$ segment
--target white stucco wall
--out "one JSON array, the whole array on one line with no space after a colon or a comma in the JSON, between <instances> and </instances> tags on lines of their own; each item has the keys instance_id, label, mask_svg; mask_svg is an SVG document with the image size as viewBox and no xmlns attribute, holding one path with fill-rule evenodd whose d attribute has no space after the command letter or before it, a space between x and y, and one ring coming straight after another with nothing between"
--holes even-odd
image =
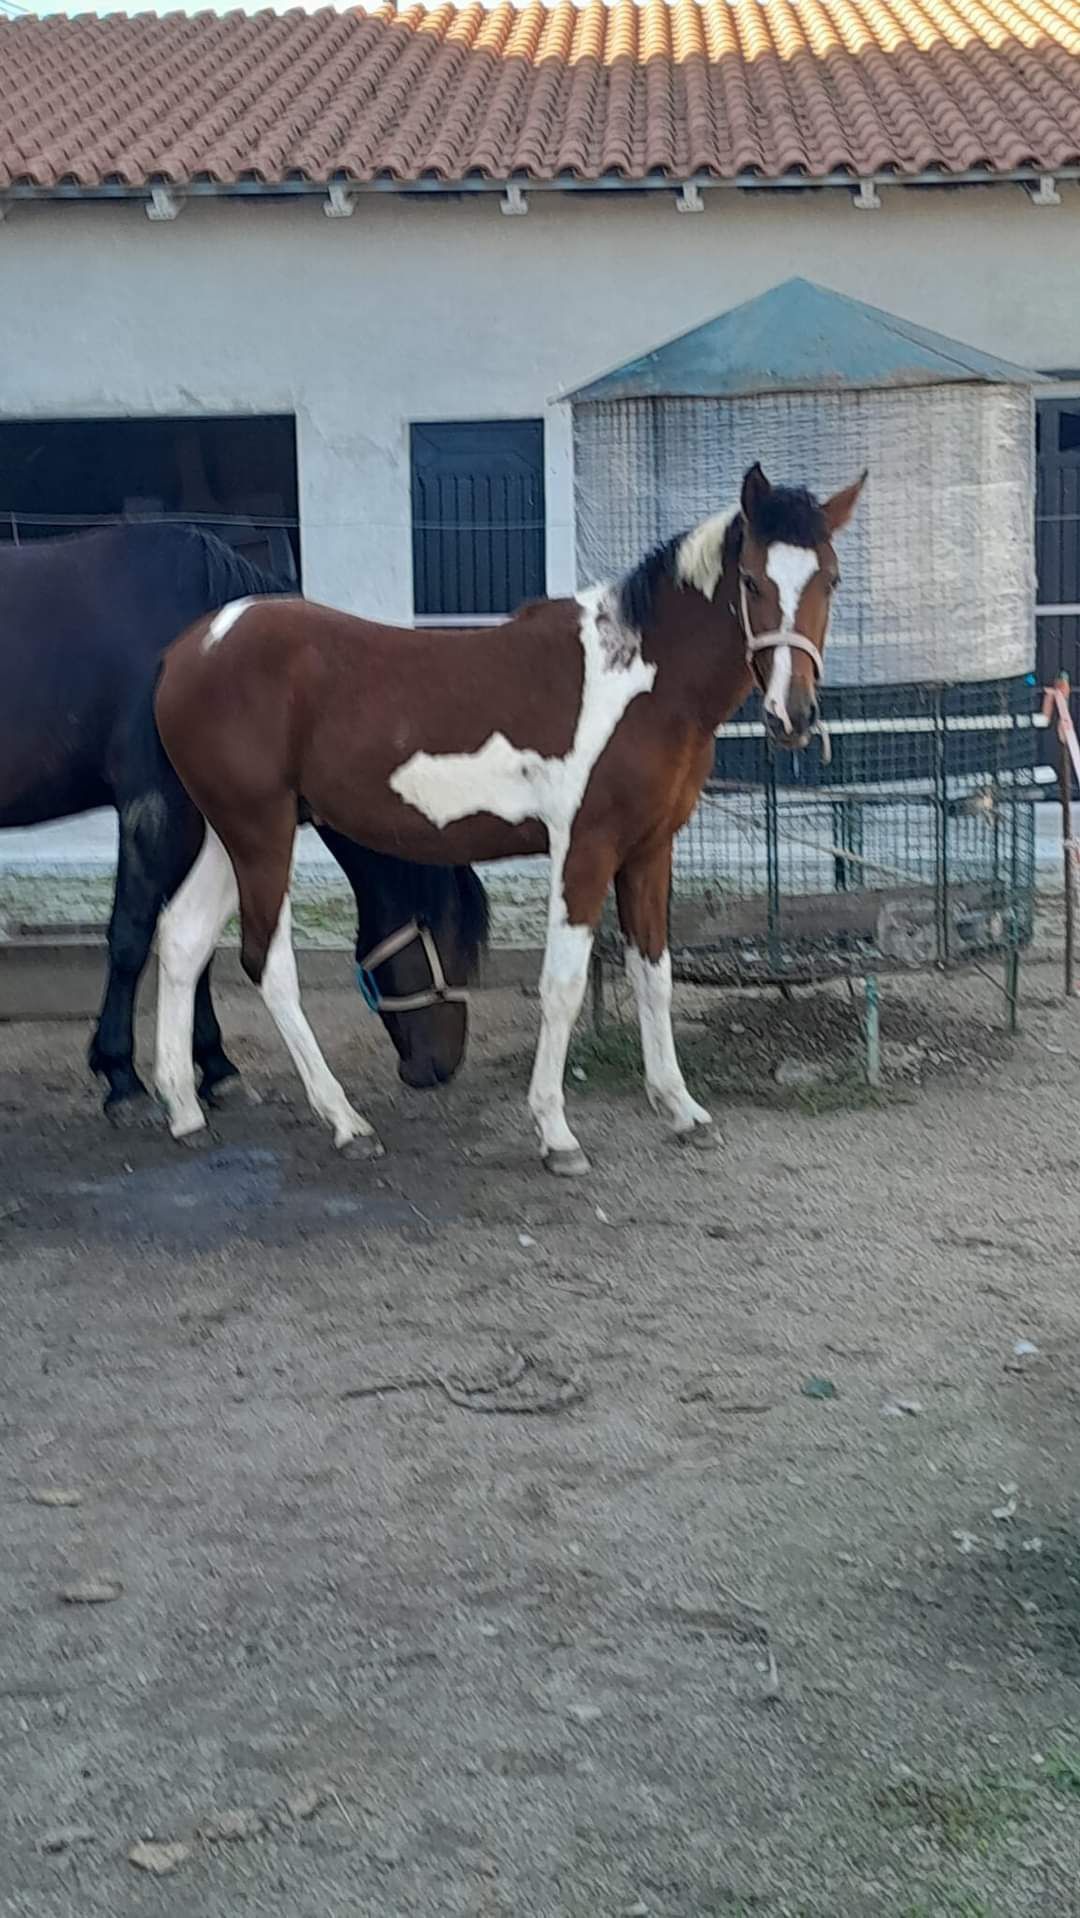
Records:
<instances>
[{"instance_id":1,"label":"white stucco wall","mask_svg":"<svg viewBox=\"0 0 1080 1918\"><path fill-rule=\"evenodd\" d=\"M1080 367L1080 189L1066 186L1061 207L1036 210L1020 189L885 193L881 212L856 212L847 195L712 194L701 216L678 216L671 198L533 196L527 218L504 218L494 196L460 202L362 197L351 220L327 220L320 202L190 202L173 223L151 224L138 204L20 205L0 228L0 417L288 411L296 413L305 583L308 593L383 618L411 617L408 421L416 419L547 415L549 591L563 591L573 582L569 429L565 408L547 406L550 397L797 272L1005 356L1039 367Z\"/></svg>"}]
</instances>

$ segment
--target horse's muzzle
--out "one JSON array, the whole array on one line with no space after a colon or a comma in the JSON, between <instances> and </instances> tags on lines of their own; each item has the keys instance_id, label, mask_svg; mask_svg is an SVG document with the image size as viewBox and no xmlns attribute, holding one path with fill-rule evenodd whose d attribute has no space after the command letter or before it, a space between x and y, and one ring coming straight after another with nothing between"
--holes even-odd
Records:
<instances>
[{"instance_id":1,"label":"horse's muzzle","mask_svg":"<svg viewBox=\"0 0 1080 1918\"><path fill-rule=\"evenodd\" d=\"M819 710L816 700L811 699L803 704L791 697L786 714L788 726L778 714L766 712L764 716L765 728L771 743L775 746L790 751L798 751L806 748L819 725Z\"/></svg>"},{"instance_id":2,"label":"horse's muzzle","mask_svg":"<svg viewBox=\"0 0 1080 1918\"><path fill-rule=\"evenodd\" d=\"M456 1066L445 1065L439 1060L429 1057L417 1059L400 1059L398 1068L400 1080L411 1088L421 1090L433 1089L448 1083L453 1078Z\"/></svg>"}]
</instances>

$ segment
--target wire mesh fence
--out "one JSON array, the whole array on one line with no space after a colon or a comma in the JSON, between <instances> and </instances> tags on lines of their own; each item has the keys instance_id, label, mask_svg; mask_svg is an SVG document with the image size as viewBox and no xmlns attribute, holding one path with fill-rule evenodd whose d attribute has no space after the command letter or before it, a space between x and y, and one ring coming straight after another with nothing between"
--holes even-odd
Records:
<instances>
[{"instance_id":1,"label":"wire mesh fence","mask_svg":"<svg viewBox=\"0 0 1080 1918\"><path fill-rule=\"evenodd\" d=\"M773 751L750 708L718 738L715 773L676 847L670 941L676 976L685 981L736 985L807 982L855 973L948 966L1023 947L1032 935L1035 868L1036 739L1036 691L1027 677L978 686L847 689L824 698L832 752L827 764L816 750L795 760ZM601 950L610 959L621 950L611 913L605 916Z\"/></svg>"}]
</instances>

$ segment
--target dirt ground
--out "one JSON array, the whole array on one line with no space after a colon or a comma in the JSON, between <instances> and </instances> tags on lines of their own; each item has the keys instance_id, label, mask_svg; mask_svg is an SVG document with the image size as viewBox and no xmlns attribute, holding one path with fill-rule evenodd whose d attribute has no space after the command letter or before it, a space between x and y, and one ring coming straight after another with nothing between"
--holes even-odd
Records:
<instances>
[{"instance_id":1,"label":"dirt ground","mask_svg":"<svg viewBox=\"0 0 1080 1918\"><path fill-rule=\"evenodd\" d=\"M684 994L681 1009L692 1076L715 1093L724 1150L686 1153L665 1140L627 1076L621 1035L578 1050L572 1114L598 1168L589 1182L557 1184L539 1169L523 1104L536 1001L517 991L479 997L469 1064L444 1094L407 1093L351 990L311 996L313 1022L389 1148L376 1167L336 1160L250 994L222 995L225 1029L263 1103L223 1114L202 1154L106 1128L84 1071L81 1026L0 1027L0 1828L0 1911L30 1918L234 1918L781 1918L1065 1918L1080 1912L1080 1007L1062 1007L1056 966L1027 969L1022 1036L1007 1043L996 994L981 978L885 986L886 1095L870 1102L852 1072L818 1075L856 1029L842 990L794 999Z\"/></svg>"}]
</instances>

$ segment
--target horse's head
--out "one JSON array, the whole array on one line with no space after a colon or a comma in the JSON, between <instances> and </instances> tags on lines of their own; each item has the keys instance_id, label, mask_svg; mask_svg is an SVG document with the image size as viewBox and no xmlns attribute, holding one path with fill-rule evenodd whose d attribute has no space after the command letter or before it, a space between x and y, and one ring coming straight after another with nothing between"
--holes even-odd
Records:
<instances>
[{"instance_id":1,"label":"horse's head","mask_svg":"<svg viewBox=\"0 0 1080 1918\"><path fill-rule=\"evenodd\" d=\"M744 477L738 526L738 609L751 670L764 698L765 724L775 742L794 750L806 745L818 722L818 692L832 596L839 583L839 568L832 540L849 522L866 478L865 471L854 483L822 503L804 490L772 486L757 463Z\"/></svg>"},{"instance_id":2,"label":"horse's head","mask_svg":"<svg viewBox=\"0 0 1080 1918\"><path fill-rule=\"evenodd\" d=\"M399 1076L413 1088L431 1088L451 1080L464 1056L468 1026L467 986L487 937L488 909L483 886L471 868L427 868L384 859L379 863L382 876L399 867L403 882L400 887L386 883L364 891L356 948L358 984L367 1004L379 1014L399 1056Z\"/></svg>"}]
</instances>

